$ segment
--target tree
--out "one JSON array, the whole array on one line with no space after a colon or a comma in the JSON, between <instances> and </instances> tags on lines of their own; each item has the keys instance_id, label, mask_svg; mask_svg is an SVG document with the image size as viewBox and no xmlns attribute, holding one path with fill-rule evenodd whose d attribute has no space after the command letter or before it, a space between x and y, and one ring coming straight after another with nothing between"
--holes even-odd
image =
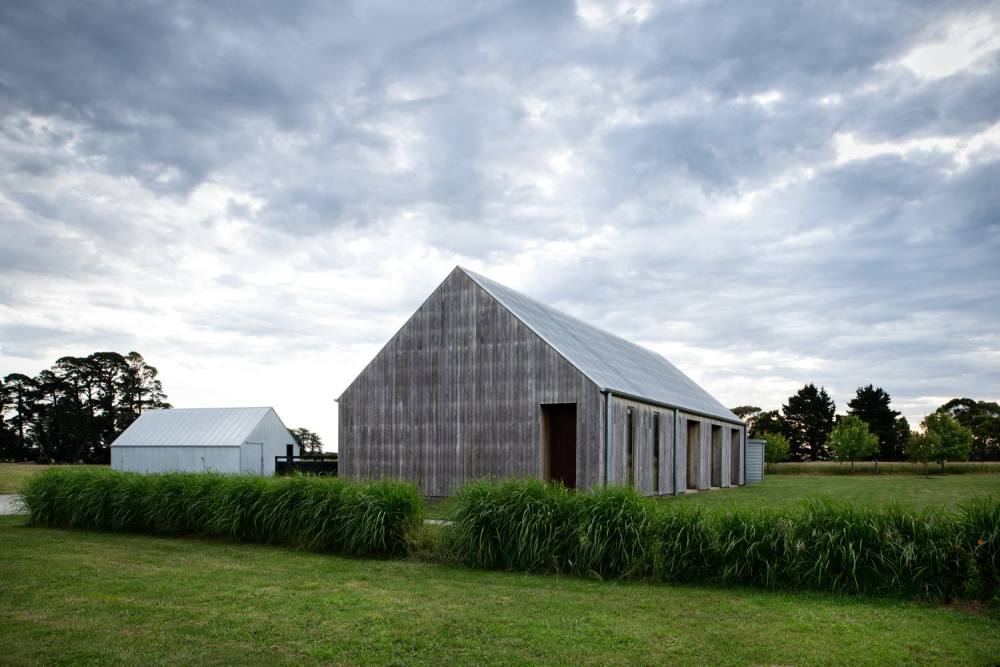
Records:
<instances>
[{"instance_id":1,"label":"tree","mask_svg":"<svg viewBox=\"0 0 1000 667\"><path fill-rule=\"evenodd\" d=\"M972 434L947 413L941 412L936 412L927 416L922 422L925 432L934 440L935 446L933 459L939 463L943 472L945 461L963 461L968 460L972 444Z\"/></svg>"},{"instance_id":2,"label":"tree","mask_svg":"<svg viewBox=\"0 0 1000 667\"><path fill-rule=\"evenodd\" d=\"M784 426L783 430L791 446L790 455L797 460L821 460L828 457L826 443L832 430L835 410L835 404L823 387L818 389L811 382L788 399L788 403L782 406Z\"/></svg>"},{"instance_id":3,"label":"tree","mask_svg":"<svg viewBox=\"0 0 1000 667\"><path fill-rule=\"evenodd\" d=\"M908 456L907 451L907 446L912 436L912 434L908 420L903 415L896 418L894 424L894 428L896 435L896 441L901 451Z\"/></svg>"},{"instance_id":4,"label":"tree","mask_svg":"<svg viewBox=\"0 0 1000 667\"><path fill-rule=\"evenodd\" d=\"M879 441L876 436L870 433L868 426L862 419L853 415L847 415L838 419L831 433L828 446L838 461L850 461L852 473L855 461L872 455L878 452Z\"/></svg>"},{"instance_id":5,"label":"tree","mask_svg":"<svg viewBox=\"0 0 1000 667\"><path fill-rule=\"evenodd\" d=\"M974 460L1000 460L1000 404L995 402L977 401L967 398L957 398L949 401L937 409L937 412L943 412L948 414L973 434L973 442L970 458Z\"/></svg>"},{"instance_id":6,"label":"tree","mask_svg":"<svg viewBox=\"0 0 1000 667\"><path fill-rule=\"evenodd\" d=\"M36 399L38 384L34 379L19 373L11 373L3 378L3 391L6 398L4 410L11 416L5 418L14 438L14 442L11 448L15 454L12 458L28 459L33 458L34 453L29 443L29 437L36 410Z\"/></svg>"},{"instance_id":7,"label":"tree","mask_svg":"<svg viewBox=\"0 0 1000 667\"><path fill-rule=\"evenodd\" d=\"M913 462L922 464L925 476L928 476L928 466L930 461L934 460L939 441L936 435L929 433L913 433L907 441L906 451L908 458Z\"/></svg>"},{"instance_id":8,"label":"tree","mask_svg":"<svg viewBox=\"0 0 1000 667\"><path fill-rule=\"evenodd\" d=\"M848 402L848 414L857 417L867 424L869 432L876 436L879 445L877 450L879 457L884 460L902 460L904 453L896 427L896 418L901 414L890 407L891 399L888 393L881 388L876 388L871 383L865 387L859 387L856 392L856 396Z\"/></svg>"},{"instance_id":9,"label":"tree","mask_svg":"<svg viewBox=\"0 0 1000 667\"><path fill-rule=\"evenodd\" d=\"M319 435L305 428L299 428L292 430L291 432L303 454L318 455L323 454L323 444Z\"/></svg>"},{"instance_id":10,"label":"tree","mask_svg":"<svg viewBox=\"0 0 1000 667\"><path fill-rule=\"evenodd\" d=\"M748 437L762 439L764 435L768 433L783 434L785 429L785 425L780 414L776 409L771 411L761 412L755 417L752 423L748 423Z\"/></svg>"},{"instance_id":11,"label":"tree","mask_svg":"<svg viewBox=\"0 0 1000 667\"><path fill-rule=\"evenodd\" d=\"M769 472L772 468L773 464L782 462L787 458L790 448L790 444L787 438L783 435L779 433L766 433L761 436L765 441L765 462L767 463Z\"/></svg>"},{"instance_id":12,"label":"tree","mask_svg":"<svg viewBox=\"0 0 1000 667\"><path fill-rule=\"evenodd\" d=\"M11 448L20 453L15 458L39 458L56 462L83 461L102 464L110 459L110 443L146 409L153 407L169 407L155 368L149 366L136 351L124 356L114 352L98 352L85 357L62 356L50 369L44 370L34 379L18 374L7 375L2 384L3 408L0 423L0 457ZM11 436L4 436L4 425ZM12 436L14 446L6 444Z\"/></svg>"}]
</instances>

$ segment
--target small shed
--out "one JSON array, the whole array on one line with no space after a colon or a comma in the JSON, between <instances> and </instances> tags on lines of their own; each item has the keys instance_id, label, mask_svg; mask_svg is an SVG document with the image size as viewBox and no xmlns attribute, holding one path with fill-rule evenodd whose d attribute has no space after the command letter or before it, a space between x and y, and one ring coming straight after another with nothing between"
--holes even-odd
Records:
<instances>
[{"instance_id":1,"label":"small shed","mask_svg":"<svg viewBox=\"0 0 1000 667\"><path fill-rule=\"evenodd\" d=\"M765 456L765 451L766 441L762 439L747 439L746 477L747 484L761 482L764 480Z\"/></svg>"},{"instance_id":2,"label":"small shed","mask_svg":"<svg viewBox=\"0 0 1000 667\"><path fill-rule=\"evenodd\" d=\"M275 457L286 455L288 446L292 446L294 455L299 454L296 442L272 407L253 407L249 408L162 409L146 411L111 444L111 463L114 470L148 473L171 472L203 472L242 473L271 476L275 473Z\"/></svg>"}]
</instances>

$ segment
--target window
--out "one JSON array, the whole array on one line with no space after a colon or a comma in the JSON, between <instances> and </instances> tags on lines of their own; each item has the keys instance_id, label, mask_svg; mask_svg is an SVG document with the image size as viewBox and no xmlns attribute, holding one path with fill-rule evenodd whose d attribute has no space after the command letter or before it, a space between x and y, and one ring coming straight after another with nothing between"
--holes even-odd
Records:
<instances>
[{"instance_id":1,"label":"window","mask_svg":"<svg viewBox=\"0 0 1000 667\"><path fill-rule=\"evenodd\" d=\"M626 425L627 430L626 475L626 485L630 487L634 485L634 473L633 469L634 463L634 422L633 409L628 407Z\"/></svg>"},{"instance_id":2,"label":"window","mask_svg":"<svg viewBox=\"0 0 1000 667\"><path fill-rule=\"evenodd\" d=\"M660 491L660 413L653 413L653 420L652 474L653 486L653 492L659 495Z\"/></svg>"}]
</instances>

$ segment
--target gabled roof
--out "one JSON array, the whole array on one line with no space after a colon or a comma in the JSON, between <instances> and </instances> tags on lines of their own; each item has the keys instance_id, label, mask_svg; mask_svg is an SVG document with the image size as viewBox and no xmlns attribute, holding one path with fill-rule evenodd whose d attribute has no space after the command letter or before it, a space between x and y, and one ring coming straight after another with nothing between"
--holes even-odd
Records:
<instances>
[{"instance_id":1,"label":"gabled roof","mask_svg":"<svg viewBox=\"0 0 1000 667\"><path fill-rule=\"evenodd\" d=\"M269 407L240 408L159 409L146 411L113 442L113 447L134 446L187 446L234 447L242 445L269 414L275 412Z\"/></svg>"},{"instance_id":2,"label":"gabled roof","mask_svg":"<svg viewBox=\"0 0 1000 667\"><path fill-rule=\"evenodd\" d=\"M517 291L463 268L457 267L604 391L608 390L733 422L741 422L738 417L662 356L535 300Z\"/></svg>"}]
</instances>

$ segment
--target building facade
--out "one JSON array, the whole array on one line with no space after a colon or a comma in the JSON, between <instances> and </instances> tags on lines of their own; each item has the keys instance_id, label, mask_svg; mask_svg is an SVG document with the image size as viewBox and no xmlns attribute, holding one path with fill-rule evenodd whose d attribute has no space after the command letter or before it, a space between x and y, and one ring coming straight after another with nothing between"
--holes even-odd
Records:
<instances>
[{"instance_id":1,"label":"building facade","mask_svg":"<svg viewBox=\"0 0 1000 667\"><path fill-rule=\"evenodd\" d=\"M569 487L588 488L605 484L627 484L648 496L745 484L745 427L734 415L660 355L590 325L470 271L457 266L339 397L339 474L352 479L400 478L416 483L426 496L451 496L463 482L484 477L527 476L561 481Z\"/></svg>"}]
</instances>

